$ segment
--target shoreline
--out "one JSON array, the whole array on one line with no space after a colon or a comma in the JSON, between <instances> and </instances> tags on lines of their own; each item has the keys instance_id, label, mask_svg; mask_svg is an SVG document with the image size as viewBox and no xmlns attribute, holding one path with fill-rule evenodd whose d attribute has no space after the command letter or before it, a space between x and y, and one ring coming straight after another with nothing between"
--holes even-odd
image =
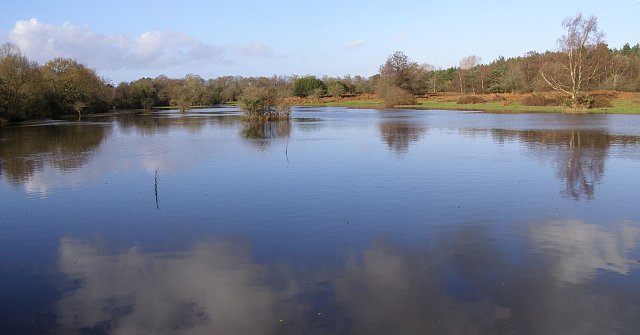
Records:
<instances>
[{"instance_id":1,"label":"shoreline","mask_svg":"<svg viewBox=\"0 0 640 335\"><path fill-rule=\"evenodd\" d=\"M297 98L292 100L292 105L307 106L322 106L357 108L386 109L406 109L468 111L475 111L491 113L507 113L511 114L524 113L553 113L576 114L611 114L640 115L640 93L634 92L598 91L593 94L597 96L606 97L609 107L592 108L580 111L569 111L560 105L538 106L526 106L521 103L524 98L534 96L534 94L513 94L509 93L491 94L479 94L475 96L483 98L484 102L469 104L458 104L457 99L463 95L447 93L435 94L426 98L419 98L416 105L403 105L390 108L384 107L383 101L372 95L368 95L344 100L333 98L322 98L314 100ZM546 98L563 99L561 95L545 93L547 94L538 94Z\"/></svg>"}]
</instances>

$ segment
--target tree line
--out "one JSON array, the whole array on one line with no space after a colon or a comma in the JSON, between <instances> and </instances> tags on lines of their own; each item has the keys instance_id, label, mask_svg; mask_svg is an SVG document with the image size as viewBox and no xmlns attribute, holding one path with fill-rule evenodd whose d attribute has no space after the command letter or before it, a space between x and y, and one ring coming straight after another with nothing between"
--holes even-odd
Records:
<instances>
[{"instance_id":1,"label":"tree line","mask_svg":"<svg viewBox=\"0 0 640 335\"><path fill-rule=\"evenodd\" d=\"M543 92L555 90L567 93L577 106L583 97L582 92L602 89L640 92L640 43L634 45L626 44L619 48L611 48L604 42L595 17L585 18L579 14L562 22L566 32L559 40L560 49L542 53L531 51L522 56L508 58L500 57L484 65L480 57L473 55L460 59L458 66L443 69L415 62L402 52L396 51L380 66L379 73L369 77L355 76L334 77L294 76L254 77L226 76L206 80L196 74L189 74L182 78L169 78L163 75L153 78L143 78L130 82L121 82L115 86L92 69L72 59L55 58L42 65L28 59L14 44L6 43L0 46L0 119L11 120L56 117L66 114L96 113L116 109L150 109L163 106L171 106L183 110L196 106L211 106L238 101L242 104L243 92L254 106L272 106L274 101L291 96L319 98L325 96L341 97L375 92L389 106L414 104L416 97L442 92L456 92L462 95L489 93Z\"/></svg>"}]
</instances>

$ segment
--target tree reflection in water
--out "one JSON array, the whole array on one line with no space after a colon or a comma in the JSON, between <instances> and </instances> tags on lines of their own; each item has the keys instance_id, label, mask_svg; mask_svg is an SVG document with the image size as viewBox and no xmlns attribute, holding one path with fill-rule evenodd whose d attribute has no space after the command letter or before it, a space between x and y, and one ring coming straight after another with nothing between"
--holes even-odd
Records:
<instances>
[{"instance_id":1,"label":"tree reflection in water","mask_svg":"<svg viewBox=\"0 0 640 335\"><path fill-rule=\"evenodd\" d=\"M426 127L422 125L406 121L398 120L392 120L388 121L384 121L379 124L380 135L383 141L387 146L389 150L395 151L399 155L407 153L409 146L416 143L422 139L427 131Z\"/></svg>"},{"instance_id":2,"label":"tree reflection in water","mask_svg":"<svg viewBox=\"0 0 640 335\"><path fill-rule=\"evenodd\" d=\"M17 127L4 130L6 136L0 148L1 165L0 167L6 176L7 180L17 185L21 184L33 177L34 173L42 170L45 163L63 172L71 171L79 168L86 163L95 152L100 150L101 144L111 132L111 128L105 125L80 123L65 123L48 125Z\"/></svg>"},{"instance_id":3,"label":"tree reflection in water","mask_svg":"<svg viewBox=\"0 0 640 335\"><path fill-rule=\"evenodd\" d=\"M495 129L492 132L494 139L501 143L506 141L515 140L526 143L529 149L536 155L543 158L551 157L555 164L557 177L565 182L565 189L561 192L566 196L576 199L584 198L591 199L595 196L595 187L603 178L605 171L605 165L611 146L622 147L640 144L640 136L614 135L601 131L591 130L587 131L573 130L539 130L526 131Z\"/></svg>"},{"instance_id":4,"label":"tree reflection in water","mask_svg":"<svg viewBox=\"0 0 640 335\"><path fill-rule=\"evenodd\" d=\"M255 148L261 151L264 151L269 149L271 145L271 140L282 138L289 138L291 133L291 122L288 120L281 120L279 121L249 121L243 122L243 126L241 130L241 136Z\"/></svg>"}]
</instances>

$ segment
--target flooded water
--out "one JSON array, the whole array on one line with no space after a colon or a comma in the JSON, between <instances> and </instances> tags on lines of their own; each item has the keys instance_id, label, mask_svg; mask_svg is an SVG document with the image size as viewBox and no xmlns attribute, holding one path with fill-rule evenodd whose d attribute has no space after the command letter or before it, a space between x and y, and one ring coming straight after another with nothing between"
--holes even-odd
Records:
<instances>
[{"instance_id":1,"label":"flooded water","mask_svg":"<svg viewBox=\"0 0 640 335\"><path fill-rule=\"evenodd\" d=\"M637 334L640 326L640 117L619 115L495 114L442 111L385 111L336 108L296 108L290 122L244 124L234 108L191 111L187 115L169 111L145 115L125 115L28 124L0 130L0 334Z\"/></svg>"}]
</instances>

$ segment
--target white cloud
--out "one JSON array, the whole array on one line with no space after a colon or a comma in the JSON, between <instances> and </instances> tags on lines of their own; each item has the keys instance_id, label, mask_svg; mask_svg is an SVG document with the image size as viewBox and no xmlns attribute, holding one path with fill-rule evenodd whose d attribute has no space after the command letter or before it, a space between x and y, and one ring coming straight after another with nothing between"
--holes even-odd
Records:
<instances>
[{"instance_id":1,"label":"white cloud","mask_svg":"<svg viewBox=\"0 0 640 335\"><path fill-rule=\"evenodd\" d=\"M235 56L254 58L265 58L273 55L273 50L267 45L258 43L249 45L222 47L211 45L182 33L173 31L148 31L135 38L121 34L102 34L94 32L87 26L77 26L68 22L61 25L48 24L33 18L27 21L18 20L8 35L9 40L17 44L27 56L36 61L43 63L55 57L73 58L89 66L102 70L137 69L160 69L181 66L200 66L229 63L228 50Z\"/></svg>"},{"instance_id":2,"label":"white cloud","mask_svg":"<svg viewBox=\"0 0 640 335\"><path fill-rule=\"evenodd\" d=\"M364 47L366 44L365 40L357 39L352 41L351 41L345 46L350 49L358 49Z\"/></svg>"}]
</instances>

